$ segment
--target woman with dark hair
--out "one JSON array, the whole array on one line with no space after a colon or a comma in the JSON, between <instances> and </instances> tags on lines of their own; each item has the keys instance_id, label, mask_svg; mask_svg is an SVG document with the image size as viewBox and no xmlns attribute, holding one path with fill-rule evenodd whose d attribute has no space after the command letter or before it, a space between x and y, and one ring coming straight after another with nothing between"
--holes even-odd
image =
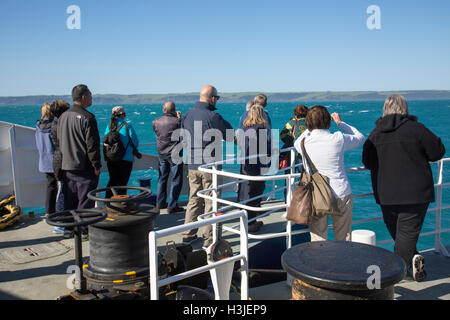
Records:
<instances>
[{"instance_id":1,"label":"woman with dark hair","mask_svg":"<svg viewBox=\"0 0 450 320\"><path fill-rule=\"evenodd\" d=\"M57 190L55 208L56 212L64 211L63 181L62 168L62 155L59 146L59 142L57 136L57 126L59 117L66 111L70 109L70 105L68 102L61 100L56 100L51 103L50 108L53 118L50 135L54 147L53 160L53 168L54 176L57 182ZM65 229L64 227L54 227L53 230L54 233L64 233Z\"/></svg>"},{"instance_id":2,"label":"woman with dark hair","mask_svg":"<svg viewBox=\"0 0 450 320\"><path fill-rule=\"evenodd\" d=\"M110 131L117 130L120 136L120 140L125 149L125 153L120 161L107 161L107 165L109 174L109 181L106 187L121 186L127 186L131 173L134 160L134 151L138 146L139 143L136 132L131 124L125 121L126 114L125 109L121 106L117 106L112 109L111 120L105 131L106 136ZM126 190L118 190L118 194L126 194ZM112 194L109 190L106 194L106 198L110 198Z\"/></svg>"},{"instance_id":3,"label":"woman with dark hair","mask_svg":"<svg viewBox=\"0 0 450 320\"><path fill-rule=\"evenodd\" d=\"M307 129L294 143L296 150L302 154L304 160L301 144L304 139L305 150L320 174L327 177L334 196L337 200L338 207L340 215L332 215L335 239L339 241L351 241L351 229L353 205L352 193L349 181L346 172L344 162L344 152L353 149L357 148L363 144L365 138L357 129L343 122L338 113L333 113L331 117L326 107L321 106L313 106L308 112L306 118L306 125ZM327 240L328 228L328 215L321 217L313 217L309 226L311 237L311 241L322 241ZM331 118L343 132L339 131L330 134ZM306 169L311 172L310 168L303 162Z\"/></svg>"},{"instance_id":4,"label":"woman with dark hair","mask_svg":"<svg viewBox=\"0 0 450 320\"><path fill-rule=\"evenodd\" d=\"M52 141L55 147L53 161L53 167L56 178L58 181L62 182L63 178L61 169L62 163L62 156L61 152L59 148L59 143L57 137L57 125L59 117L66 111L70 109L70 104L62 100L54 100L51 105L50 108L53 115L53 122L51 131L51 135Z\"/></svg>"},{"instance_id":5,"label":"woman with dark hair","mask_svg":"<svg viewBox=\"0 0 450 320\"><path fill-rule=\"evenodd\" d=\"M289 148L294 146L294 141L296 141L301 134L306 130L306 116L309 109L305 106L299 103L294 109L294 116L286 124L282 130L280 134L280 139L284 144L281 149ZM295 164L299 163L300 159L300 155L296 150L295 155ZM289 162L290 164L290 152L287 152ZM280 156L284 156L281 153Z\"/></svg>"},{"instance_id":6,"label":"woman with dark hair","mask_svg":"<svg viewBox=\"0 0 450 320\"><path fill-rule=\"evenodd\" d=\"M296 141L300 135L305 131L306 127L306 116L309 109L305 106L299 103L294 109L294 116L286 124L282 130L280 134L280 138L284 144L282 149L286 148L293 147L295 139Z\"/></svg>"},{"instance_id":7,"label":"woman with dark hair","mask_svg":"<svg viewBox=\"0 0 450 320\"><path fill-rule=\"evenodd\" d=\"M363 148L362 162L371 172L372 185L376 202L381 206L384 220L388 230L395 242L394 252L403 258L407 266L408 274L416 281L423 281L426 277L423 257L418 254L416 247L419 236L429 204L435 201L433 177L429 162L441 160L445 153L445 148L440 139L422 124L417 121L417 117L409 115L408 105L404 97L399 95L392 95L386 99L383 109L383 116L376 121L376 127L369 136Z\"/></svg>"}]
</instances>

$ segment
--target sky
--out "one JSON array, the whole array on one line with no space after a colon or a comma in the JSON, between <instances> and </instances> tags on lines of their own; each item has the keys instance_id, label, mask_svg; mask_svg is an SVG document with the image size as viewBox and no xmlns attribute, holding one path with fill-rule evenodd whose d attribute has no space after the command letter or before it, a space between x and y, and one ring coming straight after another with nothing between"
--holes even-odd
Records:
<instances>
[{"instance_id":1,"label":"sky","mask_svg":"<svg viewBox=\"0 0 450 320\"><path fill-rule=\"evenodd\" d=\"M446 0L318 0L314 1L266 0L173 0L169 1L139 0L122 1L112 0L0 0L0 96L49 95L68 95L76 84L86 83L94 94L125 94L198 92L203 85L212 84L221 92L240 92L247 91L270 92L333 91L450 90L450 1ZM80 11L79 19L74 20L73 11L66 12L71 5L77 5ZM366 11L371 4L379 7L379 15ZM380 21L379 29L368 28L368 22ZM67 21L73 24L79 20L79 29L69 29Z\"/></svg>"}]
</instances>

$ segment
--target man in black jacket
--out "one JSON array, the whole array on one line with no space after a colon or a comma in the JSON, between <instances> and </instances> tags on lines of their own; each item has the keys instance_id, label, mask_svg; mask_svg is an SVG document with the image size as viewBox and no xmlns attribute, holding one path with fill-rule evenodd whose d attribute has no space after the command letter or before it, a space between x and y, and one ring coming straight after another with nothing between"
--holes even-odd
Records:
<instances>
[{"instance_id":1,"label":"man in black jacket","mask_svg":"<svg viewBox=\"0 0 450 320\"><path fill-rule=\"evenodd\" d=\"M217 102L220 98L217 93L217 89L210 85L206 85L201 89L200 96L200 101L197 102L194 107L188 110L182 120L182 126L186 134L183 138L188 153L187 157L189 173L189 202L186 209L185 224L197 221L197 217L202 214L213 211L212 201L201 198L196 193L202 190L212 188L212 175L198 170L199 166L207 163L211 163L222 159L222 144L223 140L234 141L234 134L232 126L217 113L215 111ZM203 246L208 247L212 242L212 225L205 227L203 234ZM189 243L197 239L197 229L187 230L183 235L183 243ZM220 177L218 177L218 184L220 184Z\"/></svg>"},{"instance_id":2,"label":"man in black jacket","mask_svg":"<svg viewBox=\"0 0 450 320\"><path fill-rule=\"evenodd\" d=\"M96 120L94 115L86 110L92 103L92 94L86 85L78 85L72 89L72 97L74 102L72 108L62 114L58 121L57 132L57 137L62 157L62 165L64 188L65 210L93 208L95 203L87 198L87 193L97 188L98 184L101 165L100 146L100 139Z\"/></svg>"},{"instance_id":3,"label":"man in black jacket","mask_svg":"<svg viewBox=\"0 0 450 320\"><path fill-rule=\"evenodd\" d=\"M394 95L387 98L383 110L383 117L376 121L376 127L369 136L364 145L362 161L371 172L372 184L376 202L381 206L384 220L388 230L395 242L395 253L402 257L407 265L409 274L417 281L423 281L426 276L423 257L417 253L416 246L429 204L435 200L433 176L429 163L440 160L445 155L445 148L440 139L421 123L417 122L417 117L410 115L405 98L399 95Z\"/></svg>"},{"instance_id":4,"label":"man in black jacket","mask_svg":"<svg viewBox=\"0 0 450 320\"><path fill-rule=\"evenodd\" d=\"M176 111L176 105L171 100L163 104L163 115L153 120L152 125L157 137L157 147L159 158L159 177L157 191L157 210L168 207L168 213L184 212L183 208L178 207L177 202L182 188L183 180L183 162L178 161L182 159L180 154L172 155L172 152L180 149L175 147L180 144L180 139L172 139L175 131L181 128L181 112ZM166 202L169 173L173 174L170 186L169 199L168 206Z\"/></svg>"}]
</instances>

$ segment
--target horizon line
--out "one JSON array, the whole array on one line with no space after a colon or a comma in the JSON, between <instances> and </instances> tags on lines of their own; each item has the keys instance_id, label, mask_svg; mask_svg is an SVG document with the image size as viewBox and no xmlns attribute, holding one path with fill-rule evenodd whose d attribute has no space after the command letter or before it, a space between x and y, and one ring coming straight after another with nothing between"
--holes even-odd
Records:
<instances>
[{"instance_id":1,"label":"horizon line","mask_svg":"<svg viewBox=\"0 0 450 320\"><path fill-rule=\"evenodd\" d=\"M395 89L391 90L354 90L338 91L333 90L311 91L272 91L274 92L266 91L239 91L231 92L219 91L219 93L224 94L253 94L257 93L270 94L281 94L304 93L364 93L369 92L374 93L397 92L401 92L405 91L409 92L432 91L450 91L450 89ZM129 94L121 93L94 93L93 96L109 95L124 96L154 95L188 95L199 94L199 92L186 92L182 93L180 92L176 93L175 92L171 93L133 93ZM36 94L24 95L4 96L0 96L0 98L18 98L29 97L52 96L72 96L69 92L68 94Z\"/></svg>"}]
</instances>

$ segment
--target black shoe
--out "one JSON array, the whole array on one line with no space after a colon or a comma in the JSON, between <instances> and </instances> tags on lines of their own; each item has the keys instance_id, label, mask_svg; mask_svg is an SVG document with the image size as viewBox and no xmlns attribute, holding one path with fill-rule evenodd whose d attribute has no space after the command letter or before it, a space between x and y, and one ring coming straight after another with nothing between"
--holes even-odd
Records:
<instances>
[{"instance_id":1,"label":"black shoe","mask_svg":"<svg viewBox=\"0 0 450 320\"><path fill-rule=\"evenodd\" d=\"M183 237L182 242L184 244L190 244L198 239L198 236L196 235L192 236Z\"/></svg>"},{"instance_id":2,"label":"black shoe","mask_svg":"<svg viewBox=\"0 0 450 320\"><path fill-rule=\"evenodd\" d=\"M88 233L82 233L81 239L82 237L82 242L88 241L89 240L89 236Z\"/></svg>"},{"instance_id":3,"label":"black shoe","mask_svg":"<svg viewBox=\"0 0 450 320\"><path fill-rule=\"evenodd\" d=\"M172 209L168 209L168 213L170 214L173 213L180 213L185 211L186 210L180 207L176 206L176 207Z\"/></svg>"},{"instance_id":4,"label":"black shoe","mask_svg":"<svg viewBox=\"0 0 450 320\"><path fill-rule=\"evenodd\" d=\"M254 222L249 224L248 227L248 232L251 233L258 232L261 228L263 226L263 222L261 221L256 221Z\"/></svg>"},{"instance_id":5,"label":"black shoe","mask_svg":"<svg viewBox=\"0 0 450 320\"><path fill-rule=\"evenodd\" d=\"M65 230L63 235L64 239L69 239L74 237L74 231L72 230L66 230L68 229Z\"/></svg>"},{"instance_id":6,"label":"black shoe","mask_svg":"<svg viewBox=\"0 0 450 320\"><path fill-rule=\"evenodd\" d=\"M166 209L167 207L167 203L165 204L160 205L162 206L158 206L158 205L155 207L157 211L160 211L162 209Z\"/></svg>"}]
</instances>

